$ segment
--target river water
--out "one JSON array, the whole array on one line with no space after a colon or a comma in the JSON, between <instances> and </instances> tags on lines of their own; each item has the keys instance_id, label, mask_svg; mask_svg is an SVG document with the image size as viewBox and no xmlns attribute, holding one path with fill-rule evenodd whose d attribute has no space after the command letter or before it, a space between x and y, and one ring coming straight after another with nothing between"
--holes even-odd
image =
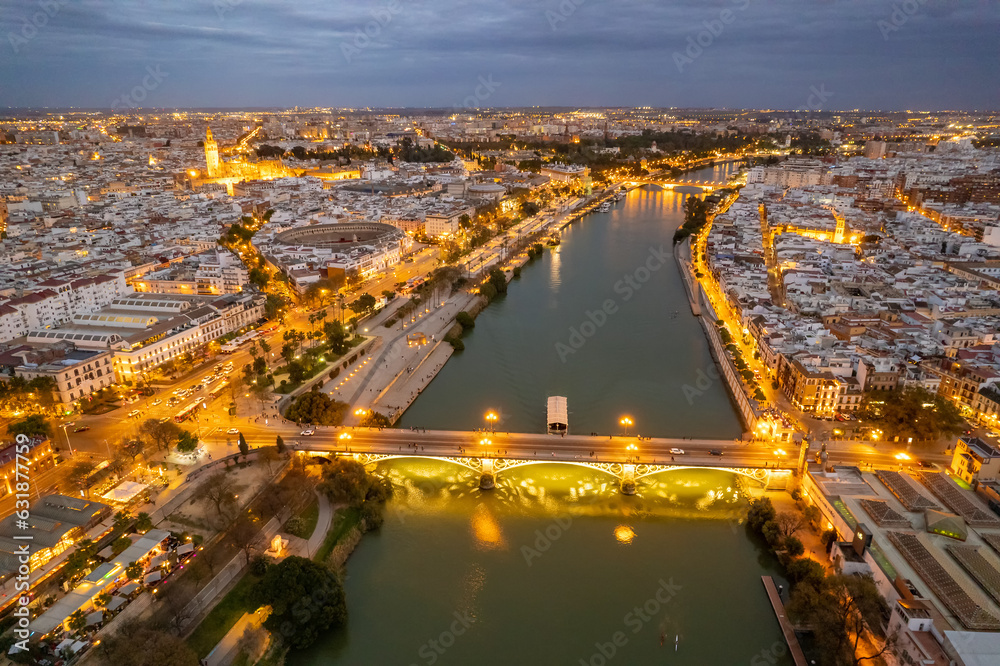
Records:
<instances>
[{"instance_id":1,"label":"river water","mask_svg":"<svg viewBox=\"0 0 1000 666\"><path fill-rule=\"evenodd\" d=\"M653 436L731 438L739 436L742 430L723 383L707 374L713 363L702 327L691 312L671 249L673 232L683 221L683 201L687 195L671 193L654 186L637 189L608 213L592 213L564 230L561 244L524 267L521 277L510 282L507 295L496 300L477 317L475 329L465 334L465 351L456 353L402 417L398 425L448 429L472 429L485 426L484 415L491 409L500 415L497 430L544 433L547 396L567 396L570 433L619 433L619 418L628 414L635 424L630 432ZM684 179L723 182L736 165L728 164L687 174Z\"/></svg>"},{"instance_id":2,"label":"river water","mask_svg":"<svg viewBox=\"0 0 1000 666\"><path fill-rule=\"evenodd\" d=\"M638 665L653 664L710 665L791 663L759 576L779 574L772 558L748 537L741 521L746 502L737 475L722 470L686 469L639 479L636 497L621 496L613 477L580 465L537 464L503 471L493 491L479 492L477 473L445 461L401 458L378 466L396 487L383 528L365 536L347 565L348 626L288 660L297 666L346 665ZM404 417L402 427L479 428L488 408L503 414L498 430L537 431L543 428L546 396L568 396L571 432L613 432L621 414L628 413L644 435L736 437L741 429L722 385L714 382L689 403L680 387L694 383L712 364L702 330L690 312L670 249L671 235L682 219L683 196L649 188L634 191L609 214L594 214L568 228L559 247L527 267L505 297L482 312L462 354L456 354ZM614 286L646 262L661 246L668 256L628 298ZM619 307L576 348L569 343L570 334L609 298ZM724 178L729 166L689 174L691 179ZM559 357L558 341L575 351Z\"/></svg>"}]
</instances>

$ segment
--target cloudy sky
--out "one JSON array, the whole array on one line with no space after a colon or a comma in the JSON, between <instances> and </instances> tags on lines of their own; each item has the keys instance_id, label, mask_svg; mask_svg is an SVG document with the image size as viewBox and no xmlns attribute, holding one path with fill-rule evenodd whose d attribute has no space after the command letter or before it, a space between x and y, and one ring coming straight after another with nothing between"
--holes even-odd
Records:
<instances>
[{"instance_id":1,"label":"cloudy sky","mask_svg":"<svg viewBox=\"0 0 1000 666\"><path fill-rule=\"evenodd\" d=\"M705 106L792 109L1000 109L1000 3L996 0L515 0L123 0L0 0L0 106L72 106L108 108L123 95L135 93L149 107L320 106L458 106L476 101L480 106L564 105Z\"/></svg>"}]
</instances>

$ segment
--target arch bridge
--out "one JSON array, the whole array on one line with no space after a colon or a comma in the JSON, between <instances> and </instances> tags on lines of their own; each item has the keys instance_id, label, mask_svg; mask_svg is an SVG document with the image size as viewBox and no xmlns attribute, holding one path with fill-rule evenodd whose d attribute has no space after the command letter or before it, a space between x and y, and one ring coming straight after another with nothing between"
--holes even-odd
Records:
<instances>
[{"instance_id":1,"label":"arch bridge","mask_svg":"<svg viewBox=\"0 0 1000 666\"><path fill-rule=\"evenodd\" d=\"M366 466L394 459L423 458L445 461L465 467L479 474L479 487L484 490L493 489L498 473L516 468L536 464L565 464L586 467L616 477L622 494L633 495L636 491L636 481L659 473L687 469L719 469L734 473L767 487L778 476L784 483L792 472L792 468L750 467L738 467L674 464L656 464L621 462L601 462L580 460L536 459L493 457L450 456L446 455L373 453L360 452L350 453L331 451L311 451L313 456L342 455L349 456Z\"/></svg>"}]
</instances>

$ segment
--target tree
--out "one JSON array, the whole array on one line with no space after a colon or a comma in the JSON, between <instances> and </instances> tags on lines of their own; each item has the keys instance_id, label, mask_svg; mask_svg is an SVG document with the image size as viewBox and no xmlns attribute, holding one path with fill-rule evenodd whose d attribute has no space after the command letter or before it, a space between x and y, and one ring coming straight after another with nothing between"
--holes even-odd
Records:
<instances>
[{"instance_id":1,"label":"tree","mask_svg":"<svg viewBox=\"0 0 1000 666\"><path fill-rule=\"evenodd\" d=\"M287 448L283 439L280 435L276 435L276 449L279 454L284 454Z\"/></svg>"},{"instance_id":2,"label":"tree","mask_svg":"<svg viewBox=\"0 0 1000 666\"><path fill-rule=\"evenodd\" d=\"M751 530L759 534L764 524L775 519L776 512L769 498L764 497L757 499L751 500L749 504L747 519L747 523Z\"/></svg>"},{"instance_id":3,"label":"tree","mask_svg":"<svg viewBox=\"0 0 1000 666\"><path fill-rule=\"evenodd\" d=\"M99 594L94 598L94 602L95 606L102 608L106 608L111 600L111 595L105 592Z\"/></svg>"},{"instance_id":4,"label":"tree","mask_svg":"<svg viewBox=\"0 0 1000 666\"><path fill-rule=\"evenodd\" d=\"M143 453L145 445L145 443L142 439L136 438L130 438L124 441L123 441L119 448L122 453L128 456L133 463L137 457Z\"/></svg>"},{"instance_id":5,"label":"tree","mask_svg":"<svg viewBox=\"0 0 1000 666\"><path fill-rule=\"evenodd\" d=\"M251 590L251 601L258 606L265 605L271 607L271 611L263 626L294 649L303 649L315 642L317 638L344 623L347 616L345 595L341 584L335 573L326 566L298 556L292 556L268 568L264 576Z\"/></svg>"},{"instance_id":6,"label":"tree","mask_svg":"<svg viewBox=\"0 0 1000 666\"><path fill-rule=\"evenodd\" d=\"M67 621L67 624L70 630L75 633L80 631L86 627L86 616L82 610L77 610L70 615Z\"/></svg>"},{"instance_id":7,"label":"tree","mask_svg":"<svg viewBox=\"0 0 1000 666\"><path fill-rule=\"evenodd\" d=\"M194 494L195 499L204 501L214 506L218 515L223 516L223 507L228 508L236 504L236 483L225 470L219 470L208 477L197 489Z\"/></svg>"},{"instance_id":8,"label":"tree","mask_svg":"<svg viewBox=\"0 0 1000 666\"><path fill-rule=\"evenodd\" d=\"M286 342L282 347L280 354L288 364L290 365L296 354L298 347L297 343L293 342Z\"/></svg>"},{"instance_id":9,"label":"tree","mask_svg":"<svg viewBox=\"0 0 1000 666\"><path fill-rule=\"evenodd\" d=\"M122 533L132 526L133 520L132 516L126 511L118 511L113 518L113 530Z\"/></svg>"},{"instance_id":10,"label":"tree","mask_svg":"<svg viewBox=\"0 0 1000 666\"><path fill-rule=\"evenodd\" d=\"M800 557L804 552L804 546L801 541L801 540L793 536L785 538L783 545L788 556L793 557Z\"/></svg>"},{"instance_id":11,"label":"tree","mask_svg":"<svg viewBox=\"0 0 1000 666\"><path fill-rule=\"evenodd\" d=\"M112 547L112 553L116 556L133 544L129 537L122 535L113 541L111 545Z\"/></svg>"},{"instance_id":12,"label":"tree","mask_svg":"<svg viewBox=\"0 0 1000 666\"><path fill-rule=\"evenodd\" d=\"M262 290L266 287L270 280L270 276L266 271L259 268L251 268L248 275L248 280L257 287Z\"/></svg>"},{"instance_id":13,"label":"tree","mask_svg":"<svg viewBox=\"0 0 1000 666\"><path fill-rule=\"evenodd\" d=\"M112 635L96 648L102 652L106 664L127 664L131 666L198 666L199 662L197 655L182 639L166 632L144 627L137 629L130 637L120 633Z\"/></svg>"},{"instance_id":14,"label":"tree","mask_svg":"<svg viewBox=\"0 0 1000 666\"><path fill-rule=\"evenodd\" d=\"M136 518L136 522L134 527L137 532L144 534L154 527L150 515L144 512L140 512Z\"/></svg>"},{"instance_id":15,"label":"tree","mask_svg":"<svg viewBox=\"0 0 1000 666\"><path fill-rule=\"evenodd\" d=\"M78 490L82 491L89 487L89 480L95 466L92 462L80 460L74 463L67 474L67 479L72 486Z\"/></svg>"},{"instance_id":16,"label":"tree","mask_svg":"<svg viewBox=\"0 0 1000 666\"><path fill-rule=\"evenodd\" d=\"M388 417L381 413L370 409L361 420L359 425L363 427L375 427L382 428L391 426L391 423Z\"/></svg>"},{"instance_id":17,"label":"tree","mask_svg":"<svg viewBox=\"0 0 1000 666\"><path fill-rule=\"evenodd\" d=\"M290 382L297 384L305 380L307 373L306 367L296 359L288 363L287 368Z\"/></svg>"},{"instance_id":18,"label":"tree","mask_svg":"<svg viewBox=\"0 0 1000 666\"><path fill-rule=\"evenodd\" d=\"M859 415L865 423L882 430L887 441L898 439L904 441L911 439L918 442L935 442L943 437L962 433L964 420L953 402L942 396L919 387L910 387L900 391L872 391L863 399Z\"/></svg>"},{"instance_id":19,"label":"tree","mask_svg":"<svg viewBox=\"0 0 1000 666\"><path fill-rule=\"evenodd\" d=\"M238 436L238 446L239 450L244 456L248 454L249 451L249 447L244 436L241 431Z\"/></svg>"},{"instance_id":20,"label":"tree","mask_svg":"<svg viewBox=\"0 0 1000 666\"><path fill-rule=\"evenodd\" d=\"M254 520L244 513L241 513L237 518L229 531L229 539L231 544L243 552L247 564L249 565L253 552L258 549L263 537L260 531L260 527L256 524Z\"/></svg>"},{"instance_id":21,"label":"tree","mask_svg":"<svg viewBox=\"0 0 1000 666\"><path fill-rule=\"evenodd\" d=\"M130 580L136 581L142 578L143 574L143 567L135 561L128 564L125 570L126 577Z\"/></svg>"},{"instance_id":22,"label":"tree","mask_svg":"<svg viewBox=\"0 0 1000 666\"><path fill-rule=\"evenodd\" d=\"M139 430L142 435L146 437L161 450L166 450L180 437L182 430L177 424L172 421L160 421L156 419L147 419L140 425Z\"/></svg>"},{"instance_id":23,"label":"tree","mask_svg":"<svg viewBox=\"0 0 1000 666\"><path fill-rule=\"evenodd\" d=\"M792 560L786 567L786 573L793 587L800 584L815 586L821 583L825 577L825 568L818 562L809 558L802 557Z\"/></svg>"},{"instance_id":24,"label":"tree","mask_svg":"<svg viewBox=\"0 0 1000 666\"><path fill-rule=\"evenodd\" d=\"M778 527L778 533L783 541L793 536L807 523L804 515L788 512L782 512L777 514L775 521Z\"/></svg>"},{"instance_id":25,"label":"tree","mask_svg":"<svg viewBox=\"0 0 1000 666\"><path fill-rule=\"evenodd\" d=\"M373 295L365 293L347 307L357 314L366 314L371 312L375 308L376 300Z\"/></svg>"},{"instance_id":26,"label":"tree","mask_svg":"<svg viewBox=\"0 0 1000 666\"><path fill-rule=\"evenodd\" d=\"M330 351L334 354L341 355L346 352L348 348L347 342L347 332L341 323L337 321L325 322L323 326L324 333L326 337Z\"/></svg>"},{"instance_id":27,"label":"tree","mask_svg":"<svg viewBox=\"0 0 1000 666\"><path fill-rule=\"evenodd\" d=\"M198 439L196 435L186 430L182 430L177 442L177 448L178 452L187 453L196 450L198 446Z\"/></svg>"},{"instance_id":28,"label":"tree","mask_svg":"<svg viewBox=\"0 0 1000 666\"><path fill-rule=\"evenodd\" d=\"M465 311L460 311L456 316L456 320L462 327L467 329L475 327L475 320L469 313Z\"/></svg>"},{"instance_id":29,"label":"tree","mask_svg":"<svg viewBox=\"0 0 1000 666\"><path fill-rule=\"evenodd\" d=\"M262 462L267 466L269 476L272 473L273 465L279 458L278 451L272 447L264 447L259 450L257 456L258 462Z\"/></svg>"},{"instance_id":30,"label":"tree","mask_svg":"<svg viewBox=\"0 0 1000 666\"><path fill-rule=\"evenodd\" d=\"M867 576L845 575L828 576L820 585L800 585L794 589L788 607L789 617L811 626L818 654L823 655L826 663L837 665L844 664L854 666L882 655L893 643L892 637L888 638L877 652L864 656L858 656L858 649L864 635L872 636L881 629L882 618L888 614L888 608L872 578Z\"/></svg>"},{"instance_id":31,"label":"tree","mask_svg":"<svg viewBox=\"0 0 1000 666\"><path fill-rule=\"evenodd\" d=\"M32 437L52 438L52 427L50 423L44 416L36 414L29 416L24 419L8 424L7 429L7 433L14 436L21 435Z\"/></svg>"},{"instance_id":32,"label":"tree","mask_svg":"<svg viewBox=\"0 0 1000 666\"><path fill-rule=\"evenodd\" d=\"M296 422L320 425L340 425L348 408L346 403L334 400L324 393L317 391L310 391L296 397L286 411L286 418Z\"/></svg>"}]
</instances>

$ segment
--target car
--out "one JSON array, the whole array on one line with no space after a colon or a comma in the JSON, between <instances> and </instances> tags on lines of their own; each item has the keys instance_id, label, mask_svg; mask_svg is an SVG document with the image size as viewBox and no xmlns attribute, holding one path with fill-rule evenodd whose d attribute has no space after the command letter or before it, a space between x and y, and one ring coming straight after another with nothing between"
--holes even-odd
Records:
<instances>
[{"instance_id":1,"label":"car","mask_svg":"<svg viewBox=\"0 0 1000 666\"><path fill-rule=\"evenodd\" d=\"M709 449L709 454L715 456L721 456L723 455L723 451L719 449L711 449L710 451Z\"/></svg>"},{"instance_id":2,"label":"car","mask_svg":"<svg viewBox=\"0 0 1000 666\"><path fill-rule=\"evenodd\" d=\"M84 432L90 430L90 426L79 426L73 429L73 433Z\"/></svg>"},{"instance_id":3,"label":"car","mask_svg":"<svg viewBox=\"0 0 1000 666\"><path fill-rule=\"evenodd\" d=\"M312 429L308 429L301 431L300 435L303 436L311 436L315 434L315 431Z\"/></svg>"},{"instance_id":4,"label":"car","mask_svg":"<svg viewBox=\"0 0 1000 666\"><path fill-rule=\"evenodd\" d=\"M239 429L235 428L229 428L231 429L227 430L227 434L232 435L238 435L239 433Z\"/></svg>"},{"instance_id":5,"label":"car","mask_svg":"<svg viewBox=\"0 0 1000 666\"><path fill-rule=\"evenodd\" d=\"M135 418L139 416L141 412L139 411L141 410L133 410L127 414L128 418Z\"/></svg>"},{"instance_id":6,"label":"car","mask_svg":"<svg viewBox=\"0 0 1000 666\"><path fill-rule=\"evenodd\" d=\"M685 451L683 449L677 448L670 448L670 453L674 455L684 455Z\"/></svg>"},{"instance_id":7,"label":"car","mask_svg":"<svg viewBox=\"0 0 1000 666\"><path fill-rule=\"evenodd\" d=\"M157 399L151 402L153 403L150 403L154 406L158 405L162 403L162 401L161 399Z\"/></svg>"},{"instance_id":8,"label":"car","mask_svg":"<svg viewBox=\"0 0 1000 666\"><path fill-rule=\"evenodd\" d=\"M71 421L70 421L63 424L62 425L66 427L70 427L75 425L75 422Z\"/></svg>"},{"instance_id":9,"label":"car","mask_svg":"<svg viewBox=\"0 0 1000 666\"><path fill-rule=\"evenodd\" d=\"M198 384L194 386L192 390L195 392L200 391L204 388L204 384Z\"/></svg>"}]
</instances>

